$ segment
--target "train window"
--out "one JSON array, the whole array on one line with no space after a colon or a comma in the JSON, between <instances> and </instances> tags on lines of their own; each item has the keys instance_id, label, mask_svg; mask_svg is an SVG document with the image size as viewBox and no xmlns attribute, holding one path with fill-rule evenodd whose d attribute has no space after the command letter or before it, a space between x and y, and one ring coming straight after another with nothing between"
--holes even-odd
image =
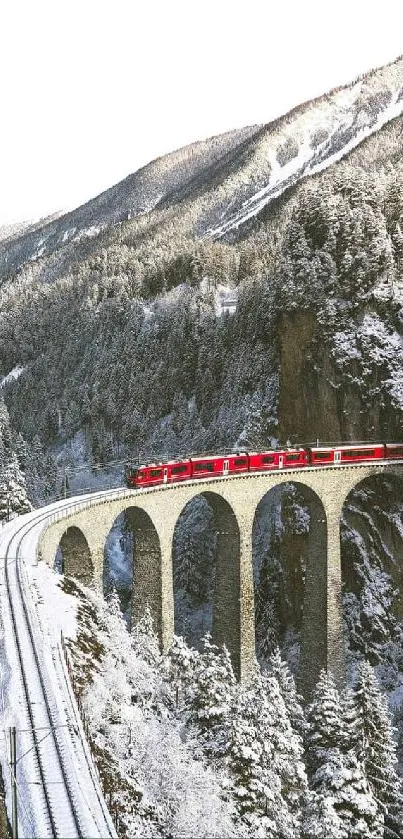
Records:
<instances>
[{"instance_id":1,"label":"train window","mask_svg":"<svg viewBox=\"0 0 403 839\"><path fill-rule=\"evenodd\" d=\"M326 451L324 452L320 452L314 451L313 454L315 460L320 460L331 459L333 455L333 452Z\"/></svg>"},{"instance_id":2,"label":"train window","mask_svg":"<svg viewBox=\"0 0 403 839\"><path fill-rule=\"evenodd\" d=\"M162 477L162 469L150 469L149 476L152 478Z\"/></svg>"},{"instance_id":3,"label":"train window","mask_svg":"<svg viewBox=\"0 0 403 839\"><path fill-rule=\"evenodd\" d=\"M247 459L245 458L236 458L234 462L235 466L247 466Z\"/></svg>"},{"instance_id":4,"label":"train window","mask_svg":"<svg viewBox=\"0 0 403 839\"><path fill-rule=\"evenodd\" d=\"M138 469L136 468L129 468L129 466L126 470L126 476L129 478L135 478L138 472Z\"/></svg>"},{"instance_id":5,"label":"train window","mask_svg":"<svg viewBox=\"0 0 403 839\"><path fill-rule=\"evenodd\" d=\"M275 455L266 455L262 457L262 463L265 464L273 463L275 459L274 456Z\"/></svg>"},{"instance_id":6,"label":"train window","mask_svg":"<svg viewBox=\"0 0 403 839\"><path fill-rule=\"evenodd\" d=\"M389 446L388 444L387 449L387 453L390 454L396 455L403 456L403 446Z\"/></svg>"},{"instance_id":7,"label":"train window","mask_svg":"<svg viewBox=\"0 0 403 839\"><path fill-rule=\"evenodd\" d=\"M346 450L342 451L342 457L358 458L374 456L375 452L374 449L370 450L361 449L357 450Z\"/></svg>"},{"instance_id":8,"label":"train window","mask_svg":"<svg viewBox=\"0 0 403 839\"><path fill-rule=\"evenodd\" d=\"M287 454L286 457L286 461L290 462L293 461L298 461L300 458L299 452L294 454Z\"/></svg>"},{"instance_id":9,"label":"train window","mask_svg":"<svg viewBox=\"0 0 403 839\"><path fill-rule=\"evenodd\" d=\"M198 463L194 464L195 471L206 471L213 472L214 470L214 462L205 462L201 463Z\"/></svg>"},{"instance_id":10,"label":"train window","mask_svg":"<svg viewBox=\"0 0 403 839\"><path fill-rule=\"evenodd\" d=\"M186 464L181 464L183 465L173 466L171 470L171 474L175 475L177 474L181 474L188 471L188 465Z\"/></svg>"}]
</instances>

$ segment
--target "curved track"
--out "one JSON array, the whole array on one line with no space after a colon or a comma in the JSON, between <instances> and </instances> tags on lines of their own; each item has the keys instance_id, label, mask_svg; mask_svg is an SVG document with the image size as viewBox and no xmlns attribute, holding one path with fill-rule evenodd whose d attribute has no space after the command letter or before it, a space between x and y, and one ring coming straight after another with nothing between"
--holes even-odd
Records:
<instances>
[{"instance_id":1,"label":"curved track","mask_svg":"<svg viewBox=\"0 0 403 839\"><path fill-rule=\"evenodd\" d=\"M69 685L60 651L50 653L46 648L29 595L22 555L24 544L31 541L49 515L41 511L37 511L2 531L1 538L4 568L3 605L3 622L5 634L5 652L13 687L13 696L8 692L10 706L8 719L17 718L19 748L16 754L23 768L24 779L21 784L19 815L24 826L22 831L25 836L58 837L62 839L112 837L116 835L102 795L83 732L74 698ZM15 671L19 670L19 690L15 690ZM17 766L17 780L21 774ZM69 504L64 503L64 514ZM55 672L51 672L53 662Z\"/></svg>"}]
</instances>

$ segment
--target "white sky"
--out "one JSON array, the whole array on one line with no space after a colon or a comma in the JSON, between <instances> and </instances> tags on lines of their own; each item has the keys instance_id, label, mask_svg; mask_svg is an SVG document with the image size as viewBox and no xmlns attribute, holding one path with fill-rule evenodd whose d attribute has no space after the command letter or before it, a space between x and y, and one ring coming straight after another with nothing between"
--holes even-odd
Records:
<instances>
[{"instance_id":1,"label":"white sky","mask_svg":"<svg viewBox=\"0 0 403 839\"><path fill-rule=\"evenodd\" d=\"M392 61L403 52L403 3L399 0L335 0L331 3L320 0L147 0L2 0L0 7L0 67L2 124L0 134L0 224L44 216L57 210L74 208L125 177L152 159L192 141L244 125L267 122L301 102L355 78L359 73Z\"/></svg>"}]
</instances>

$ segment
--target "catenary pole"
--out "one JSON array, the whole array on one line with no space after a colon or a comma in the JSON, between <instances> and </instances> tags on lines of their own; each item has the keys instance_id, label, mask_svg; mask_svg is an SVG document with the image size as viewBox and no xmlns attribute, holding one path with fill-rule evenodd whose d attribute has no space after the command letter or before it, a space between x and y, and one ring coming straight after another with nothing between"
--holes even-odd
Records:
<instances>
[{"instance_id":1,"label":"catenary pole","mask_svg":"<svg viewBox=\"0 0 403 839\"><path fill-rule=\"evenodd\" d=\"M11 778L12 800L12 835L13 839L18 839L18 826L17 803L17 791L16 768L17 761L16 756L16 728L14 726L10 728L10 756Z\"/></svg>"}]
</instances>

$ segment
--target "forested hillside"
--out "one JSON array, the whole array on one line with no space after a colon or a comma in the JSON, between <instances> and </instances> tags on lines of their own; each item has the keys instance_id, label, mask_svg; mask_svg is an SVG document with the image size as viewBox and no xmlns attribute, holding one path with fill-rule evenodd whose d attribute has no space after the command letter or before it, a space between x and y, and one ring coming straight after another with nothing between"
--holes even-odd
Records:
<instances>
[{"instance_id":1,"label":"forested hillside","mask_svg":"<svg viewBox=\"0 0 403 839\"><path fill-rule=\"evenodd\" d=\"M154 457L222 448L261 448L291 441L403 439L403 58L266 125L244 128L185 148L151 163L74 212L0 234L0 521L67 491L65 467L86 466L96 484L98 467L117 460ZM253 539L257 655L262 668L249 692L235 687L229 661L202 638L212 625L215 540L212 509L200 498L186 509L177 526L174 543L175 630L198 650L174 646L169 661L140 662L126 649L129 673L125 697L133 690L132 673L142 672L137 721L153 744L161 720L170 743L190 740L203 772L186 746L180 753L193 779L202 775L206 797L192 797L183 775L180 779L197 817L192 823L210 829L202 808L211 793L221 835L304 836L380 836L384 821L388 838L400 836L393 813L400 801L386 801L388 779L378 779L368 752L359 743L372 701L390 752L379 752L395 784L393 749L403 754L402 694L403 690L401 571L403 508L398 483L384 481L359 487L349 498L342 514L342 552L347 656L354 695L340 698L324 676L304 721L279 692L282 671L277 646L294 671L298 662L306 553L311 514L308 496L291 484L264 500L256 518ZM122 757L123 790L129 773L138 805L124 827L162 837L188 828L187 815L171 785L172 811L161 814L155 788L133 767L140 758L130 745ZM105 589L116 583L128 620L133 540L118 521L107 548ZM113 755L116 744L102 723L117 697L112 693L86 695L96 746ZM362 660L372 663L399 728L397 746L372 673ZM217 710L202 675L206 667L219 668L220 702ZM279 721L278 752L284 764L272 770L264 741L274 741L273 720ZM101 667L115 667L111 650ZM148 680L153 686L154 707L150 702ZM300 737L305 737L304 762Z\"/></svg>"},{"instance_id":2,"label":"forested hillside","mask_svg":"<svg viewBox=\"0 0 403 839\"><path fill-rule=\"evenodd\" d=\"M140 451L160 453L236 445L265 446L277 440L342 439L399 437L401 420L402 203L401 118L374 129L391 100L398 107L403 87L402 61L302 108L269 126L236 132L162 158L69 217L57 218L40 229L2 243L3 277L0 293L0 368L5 376L17 366L21 374L2 385L12 424L30 442L36 435L45 447L56 452L80 432L86 459L93 464ZM295 155L304 127L323 121L329 135L329 112L345 116L347 100L350 130L344 146L345 157L320 173L308 178L296 172L293 185L284 174L282 196L265 204L253 218L212 235L212 224L248 203L270 178L272 150L284 168ZM220 302L229 290L238 298L235 315L222 314ZM365 121L376 132L359 142ZM67 232L79 226L79 218L87 225L78 236ZM117 205L127 217L116 223ZM352 137L358 145L351 152Z\"/></svg>"}]
</instances>

